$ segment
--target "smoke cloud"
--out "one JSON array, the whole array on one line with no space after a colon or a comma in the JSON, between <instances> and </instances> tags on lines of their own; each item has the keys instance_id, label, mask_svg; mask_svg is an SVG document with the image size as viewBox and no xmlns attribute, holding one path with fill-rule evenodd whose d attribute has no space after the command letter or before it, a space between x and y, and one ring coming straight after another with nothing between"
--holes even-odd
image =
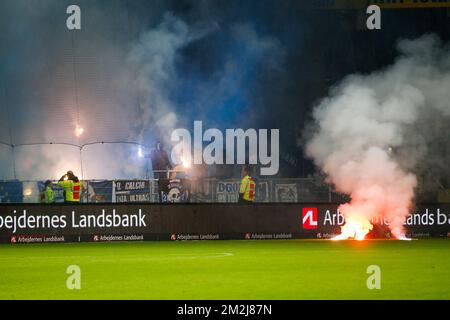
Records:
<instances>
[{"instance_id":1,"label":"smoke cloud","mask_svg":"<svg viewBox=\"0 0 450 320\"><path fill-rule=\"evenodd\" d=\"M132 68L136 70L136 85L138 89L139 99L139 108L142 116L139 121L141 129L139 134L142 140L145 129L152 129L157 131L161 135L168 137L170 132L174 129L177 123L178 117L176 113L176 107L170 98L171 90L173 90L177 81L177 73L175 65L179 56L179 50L191 42L201 38L214 30L214 26L190 27L183 21L170 13L166 13L163 18L162 22L155 28L141 35L139 40L134 44L128 56L128 60Z\"/></svg>"},{"instance_id":2,"label":"smoke cloud","mask_svg":"<svg viewBox=\"0 0 450 320\"><path fill-rule=\"evenodd\" d=\"M329 96L321 101L314 109L313 114L315 129L307 145L306 152L327 176L328 181L334 185L337 191L350 195L352 201L339 207L346 219L346 224L342 229L341 238L353 237L361 239L372 229L371 220L383 217L389 221L392 234L398 238L405 238L403 223L413 205L415 188L418 186L417 175L440 167L439 174L448 176L448 153L440 152L448 147L450 108L450 46L443 45L437 36L428 34L414 40L403 40L398 43L399 56L395 63L385 69L365 75L350 75L330 91ZM429 158L433 158L433 168Z\"/></svg>"},{"instance_id":3,"label":"smoke cloud","mask_svg":"<svg viewBox=\"0 0 450 320\"><path fill-rule=\"evenodd\" d=\"M66 27L66 9L70 2L58 0L35 1L23 0L5 0L0 11L2 38L0 47L0 129L0 159L0 179L38 180L57 179L68 170L72 170L82 179L99 179L143 178L151 167L143 155L151 151L157 140L165 140L167 146L172 130L178 127L190 128L194 120L218 119L223 125L240 126L235 120L241 118L244 108L258 108L263 102L252 103L250 96L260 96L259 84L262 71L275 72L280 69L283 49L275 37L269 36L254 26L250 16L234 20L224 19L222 9L209 14L208 4L196 2L184 8L174 3L154 3L111 0L107 5L102 1L79 0L82 18L81 30L69 31ZM141 151L138 146L126 142L137 142L150 147ZM86 145L81 152L78 147L59 144ZM76 128L83 128L83 134L76 136ZM13 151L7 144L16 145ZM125 142L111 144L105 142Z\"/></svg>"}]
</instances>

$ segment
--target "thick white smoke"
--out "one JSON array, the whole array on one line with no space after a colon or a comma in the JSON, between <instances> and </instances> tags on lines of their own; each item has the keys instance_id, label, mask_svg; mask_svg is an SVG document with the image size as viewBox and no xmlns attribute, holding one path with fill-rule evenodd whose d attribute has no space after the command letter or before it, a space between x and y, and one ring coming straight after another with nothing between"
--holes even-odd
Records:
<instances>
[{"instance_id":1,"label":"thick white smoke","mask_svg":"<svg viewBox=\"0 0 450 320\"><path fill-rule=\"evenodd\" d=\"M142 139L145 130L158 130L162 136L168 137L177 124L178 118L175 105L170 98L170 89L173 88L177 80L177 74L175 68L179 51L191 42L200 38L213 31L216 26L212 25L190 26L180 19L170 13L166 13L163 18L162 22L155 28L141 35L140 39L134 44L128 57L129 62L136 71L136 85L138 90L139 100L139 108L141 112L140 124L141 130L140 134Z\"/></svg>"},{"instance_id":2,"label":"thick white smoke","mask_svg":"<svg viewBox=\"0 0 450 320\"><path fill-rule=\"evenodd\" d=\"M170 81L175 73L174 66L177 50L183 46L188 42L188 26L182 21L169 14L166 14L163 21L158 27L143 34L138 42L133 47L128 57L131 63L135 66L137 75L136 83L138 88L139 100L139 108L142 113L141 124L142 130L155 126L160 130L166 131L174 128L177 118L175 112L175 107L168 97L168 88L171 84Z\"/></svg>"},{"instance_id":3,"label":"thick white smoke","mask_svg":"<svg viewBox=\"0 0 450 320\"><path fill-rule=\"evenodd\" d=\"M417 182L415 174L426 161L428 149L427 145L432 137L427 132L429 126L448 123L450 115L450 52L448 47L444 47L435 35L426 35L414 40L399 41L398 48L401 54L394 64L384 70L367 75L353 75L348 77L332 90L329 97L322 100L314 109L313 116L317 129L307 144L307 153L323 171L327 176L329 182L335 185L337 191L350 195L351 202L340 206L340 210L346 218L346 224L342 229L341 238L355 237L361 240L372 227L370 219L384 217L389 221L392 234L398 238L405 238L403 223L413 204L414 193Z\"/></svg>"}]
</instances>

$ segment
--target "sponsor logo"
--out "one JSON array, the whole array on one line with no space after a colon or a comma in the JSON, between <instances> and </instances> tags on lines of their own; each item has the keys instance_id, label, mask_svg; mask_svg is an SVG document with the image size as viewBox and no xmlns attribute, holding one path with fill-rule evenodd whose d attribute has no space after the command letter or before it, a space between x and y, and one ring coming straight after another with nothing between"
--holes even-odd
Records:
<instances>
[{"instance_id":1,"label":"sponsor logo","mask_svg":"<svg viewBox=\"0 0 450 320\"><path fill-rule=\"evenodd\" d=\"M66 242L66 240L64 236L45 236L39 235L41 236L29 235L15 235L17 236L12 236L10 240L12 244L27 243L42 243L61 242Z\"/></svg>"},{"instance_id":2,"label":"sponsor logo","mask_svg":"<svg viewBox=\"0 0 450 320\"><path fill-rule=\"evenodd\" d=\"M84 214L73 211L70 215L46 214L29 214L25 208L22 213L18 213L15 209L12 215L0 216L0 230L4 229L13 233L13 234L21 232L20 230L25 230L29 229L36 230L44 230L53 229L64 230L70 228L75 229L98 228L130 228L134 227L139 228L145 228L148 226L146 220L147 214L143 214L140 208L137 213L132 214L128 213L121 214L116 213L116 209L112 209L112 212L108 213L104 208L101 214Z\"/></svg>"},{"instance_id":3,"label":"sponsor logo","mask_svg":"<svg viewBox=\"0 0 450 320\"><path fill-rule=\"evenodd\" d=\"M95 242L105 242L124 241L143 241L144 239L144 235L94 235L92 239Z\"/></svg>"},{"instance_id":4,"label":"sponsor logo","mask_svg":"<svg viewBox=\"0 0 450 320\"><path fill-rule=\"evenodd\" d=\"M317 208L302 208L302 217L303 229L317 229L318 223L318 217Z\"/></svg>"},{"instance_id":5,"label":"sponsor logo","mask_svg":"<svg viewBox=\"0 0 450 320\"><path fill-rule=\"evenodd\" d=\"M170 238L174 241L179 240L219 240L220 238L219 234L172 234Z\"/></svg>"},{"instance_id":6,"label":"sponsor logo","mask_svg":"<svg viewBox=\"0 0 450 320\"><path fill-rule=\"evenodd\" d=\"M64 242L66 241L64 236L52 236L48 237L44 236L43 241L44 242Z\"/></svg>"},{"instance_id":7,"label":"sponsor logo","mask_svg":"<svg viewBox=\"0 0 450 320\"><path fill-rule=\"evenodd\" d=\"M245 240L250 240L255 239L255 240L274 239L292 239L293 237L292 233L273 233L269 234L261 233L249 233L245 234Z\"/></svg>"},{"instance_id":8,"label":"sponsor logo","mask_svg":"<svg viewBox=\"0 0 450 320\"><path fill-rule=\"evenodd\" d=\"M318 239L329 239L334 237L338 235L339 234L329 233L318 233L317 236Z\"/></svg>"},{"instance_id":9,"label":"sponsor logo","mask_svg":"<svg viewBox=\"0 0 450 320\"><path fill-rule=\"evenodd\" d=\"M406 236L409 238L427 238L431 237L431 234L426 232L409 232L411 233L406 233Z\"/></svg>"},{"instance_id":10,"label":"sponsor logo","mask_svg":"<svg viewBox=\"0 0 450 320\"><path fill-rule=\"evenodd\" d=\"M200 235L200 240L219 240L220 238L219 234L207 234L203 235Z\"/></svg>"}]
</instances>

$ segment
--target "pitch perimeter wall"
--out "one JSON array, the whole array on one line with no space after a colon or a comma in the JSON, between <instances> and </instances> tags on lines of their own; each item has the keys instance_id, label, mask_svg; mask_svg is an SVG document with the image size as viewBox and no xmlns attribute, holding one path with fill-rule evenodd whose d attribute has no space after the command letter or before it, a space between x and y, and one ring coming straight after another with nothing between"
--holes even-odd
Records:
<instances>
[{"instance_id":1,"label":"pitch perimeter wall","mask_svg":"<svg viewBox=\"0 0 450 320\"><path fill-rule=\"evenodd\" d=\"M44 243L67 242L171 240L214 240L237 239L247 240L260 239L329 238L339 233L340 227L345 221L338 209L338 204L256 204L252 205L226 204L163 204L136 203L132 204L86 204L74 205L4 204L0 205L0 243ZM407 235L413 237L450 237L450 204L419 204L412 210L405 223ZM375 226L371 237L390 237L387 220L373 221Z\"/></svg>"}]
</instances>

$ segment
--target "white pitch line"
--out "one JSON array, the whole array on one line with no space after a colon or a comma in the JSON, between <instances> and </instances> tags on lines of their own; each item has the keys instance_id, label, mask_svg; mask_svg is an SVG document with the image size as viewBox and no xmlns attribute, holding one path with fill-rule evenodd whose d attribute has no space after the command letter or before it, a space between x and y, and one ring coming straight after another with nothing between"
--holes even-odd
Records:
<instances>
[{"instance_id":1,"label":"white pitch line","mask_svg":"<svg viewBox=\"0 0 450 320\"><path fill-rule=\"evenodd\" d=\"M210 253L201 255L188 253L182 254L171 254L160 256L149 257L137 256L121 256L119 255L114 257L108 256L104 257L98 256L71 256L49 257L44 258L40 256L22 257L0 257L0 261L29 260L54 260L52 261L62 260L64 261L68 259L76 260L83 259L92 259L86 263L93 262L105 262L112 261L116 262L125 261L146 261L167 260L171 260L206 259L214 259L227 257L234 256L234 253L225 252L223 253Z\"/></svg>"}]
</instances>

